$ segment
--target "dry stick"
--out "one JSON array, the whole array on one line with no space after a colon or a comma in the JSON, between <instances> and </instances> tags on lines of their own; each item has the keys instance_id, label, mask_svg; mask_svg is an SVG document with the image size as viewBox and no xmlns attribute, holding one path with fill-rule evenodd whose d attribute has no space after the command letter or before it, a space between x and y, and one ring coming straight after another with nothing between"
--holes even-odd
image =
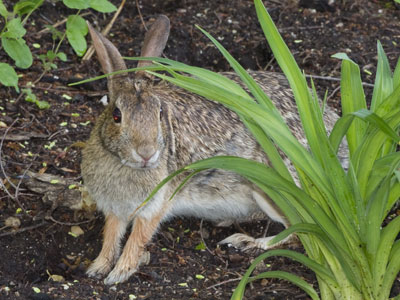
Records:
<instances>
[{"instance_id":1,"label":"dry stick","mask_svg":"<svg viewBox=\"0 0 400 300\"><path fill-rule=\"evenodd\" d=\"M238 278L231 279L221 282L218 283L208 287L205 289L209 289L214 288L221 285L232 282L239 281L243 278L240 278L242 277Z\"/></svg>"},{"instance_id":2,"label":"dry stick","mask_svg":"<svg viewBox=\"0 0 400 300\"><path fill-rule=\"evenodd\" d=\"M200 223L199 230L199 231L202 242L205 247L210 254L214 255L214 253L212 253L212 252L208 247L205 242L203 235L202 226L203 228L203 220L202 218Z\"/></svg>"},{"instance_id":3,"label":"dry stick","mask_svg":"<svg viewBox=\"0 0 400 300\"><path fill-rule=\"evenodd\" d=\"M46 221L42 221L41 223L34 225L28 227L22 228L21 229L16 231L12 231L0 234L0 237L9 236L9 235L13 235L24 232L25 231L32 230L47 224L47 222Z\"/></svg>"},{"instance_id":4,"label":"dry stick","mask_svg":"<svg viewBox=\"0 0 400 300\"><path fill-rule=\"evenodd\" d=\"M327 97L326 101L328 101L335 95L337 91L339 91L341 87L340 88L340 84L339 86L335 88L331 94Z\"/></svg>"},{"instance_id":5,"label":"dry stick","mask_svg":"<svg viewBox=\"0 0 400 300\"><path fill-rule=\"evenodd\" d=\"M143 17L141 13L141 11L138 0L136 0L136 5L138 12L139 16L144 27L147 32L148 30L148 29L144 21Z\"/></svg>"},{"instance_id":6,"label":"dry stick","mask_svg":"<svg viewBox=\"0 0 400 300\"><path fill-rule=\"evenodd\" d=\"M24 179L27 172L31 167L33 163L34 160L36 159L37 155L36 155L24 172L16 187L15 192L15 199L18 203L19 199L18 197L20 185L21 184L23 179Z\"/></svg>"},{"instance_id":7,"label":"dry stick","mask_svg":"<svg viewBox=\"0 0 400 300\"><path fill-rule=\"evenodd\" d=\"M206 249L211 255L215 256L215 252L214 254L208 247L205 242L203 235L202 227L203 225L203 219L201 219L199 231L202 242ZM221 258L221 257L217 255L216 257L224 264L226 265L227 263L226 261Z\"/></svg>"},{"instance_id":8,"label":"dry stick","mask_svg":"<svg viewBox=\"0 0 400 300\"><path fill-rule=\"evenodd\" d=\"M94 220L97 218L95 217L88 220L83 221L74 223L66 222L59 221L55 219L54 218L53 216L50 215L45 217L47 219L48 219L57 224L65 226L75 226L83 224L89 223Z\"/></svg>"},{"instance_id":9,"label":"dry stick","mask_svg":"<svg viewBox=\"0 0 400 300\"><path fill-rule=\"evenodd\" d=\"M122 0L122 1L119 7L115 13L113 17L109 23L102 32L101 32L103 36L106 36L108 34L112 27L115 21L119 15L126 1L127 0ZM94 48L92 44L88 50L84 56L83 56L82 60L90 60L94 52Z\"/></svg>"},{"instance_id":10,"label":"dry stick","mask_svg":"<svg viewBox=\"0 0 400 300\"><path fill-rule=\"evenodd\" d=\"M54 23L56 24L51 25L52 27L56 28L67 22L67 18L66 18L61 21ZM51 30L48 28L46 28L36 33L36 35L40 35L49 31ZM87 12L82 14L79 16L83 16L81 17L91 14L91 12Z\"/></svg>"},{"instance_id":11,"label":"dry stick","mask_svg":"<svg viewBox=\"0 0 400 300\"><path fill-rule=\"evenodd\" d=\"M327 76L310 75L306 75L307 78L318 79L333 81L341 81L341 78L329 77L330 76L325 77ZM363 85L367 87L374 87L374 85L369 83L362 82L362 86Z\"/></svg>"}]
</instances>

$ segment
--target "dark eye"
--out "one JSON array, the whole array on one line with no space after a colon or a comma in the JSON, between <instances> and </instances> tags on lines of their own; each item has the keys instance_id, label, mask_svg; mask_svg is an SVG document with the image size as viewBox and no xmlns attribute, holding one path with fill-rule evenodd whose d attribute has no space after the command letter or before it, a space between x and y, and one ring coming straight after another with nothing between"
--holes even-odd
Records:
<instances>
[{"instance_id":1,"label":"dark eye","mask_svg":"<svg viewBox=\"0 0 400 300\"><path fill-rule=\"evenodd\" d=\"M112 116L113 114L113 120L116 122L114 123L119 123L121 122L121 118L122 118L120 109L116 107L114 110Z\"/></svg>"},{"instance_id":2,"label":"dark eye","mask_svg":"<svg viewBox=\"0 0 400 300\"><path fill-rule=\"evenodd\" d=\"M160 109L160 118L163 117L163 110L161 106Z\"/></svg>"}]
</instances>

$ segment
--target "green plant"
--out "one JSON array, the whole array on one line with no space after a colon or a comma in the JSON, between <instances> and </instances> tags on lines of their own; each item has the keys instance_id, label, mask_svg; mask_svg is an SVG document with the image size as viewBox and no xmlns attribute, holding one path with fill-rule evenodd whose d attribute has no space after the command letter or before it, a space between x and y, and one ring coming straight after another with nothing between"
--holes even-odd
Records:
<instances>
[{"instance_id":1,"label":"green plant","mask_svg":"<svg viewBox=\"0 0 400 300\"><path fill-rule=\"evenodd\" d=\"M25 101L33 103L35 103L39 109L46 109L50 108L50 104L46 101L42 101L38 100L36 96L29 87L25 89L22 89L22 93L25 94Z\"/></svg>"},{"instance_id":2,"label":"green plant","mask_svg":"<svg viewBox=\"0 0 400 300\"><path fill-rule=\"evenodd\" d=\"M23 37L26 32L24 26L27 20L34 10L36 10L43 2L43 0L21 0L14 4L12 12L9 12L5 6L2 0L0 0L0 14L4 19L4 24L5 24L0 33L1 43L3 49L14 61L16 66L23 69L29 68L32 64L32 54ZM13 86L18 92L18 77L13 67L5 63L0 63L0 82L6 86Z\"/></svg>"},{"instance_id":3,"label":"green plant","mask_svg":"<svg viewBox=\"0 0 400 300\"><path fill-rule=\"evenodd\" d=\"M361 82L359 67L344 54L334 55L342 60L342 76L341 83L343 116L336 124L330 136L326 133L321 110L314 85L309 89L304 75L298 67L261 1L255 0L256 11L263 30L275 57L291 85L310 148L306 149L295 139L268 97L248 74L218 42L203 30L225 57L250 91L251 96L238 85L219 74L160 58L153 58L159 65L145 68L152 74L205 97L222 103L237 113L255 136L270 158L273 168L256 162L234 157L216 157L194 163L172 174L161 183L145 202L166 182L181 172L192 172L181 186L195 174L209 168L221 168L235 171L256 184L272 198L290 220L292 226L277 236L272 244L294 233L298 235L306 251L307 255L288 250L275 250L269 251L257 258L246 273L231 298L242 299L246 284L257 279L274 277L288 280L305 290L312 299L388 299L394 281L400 271L400 241L395 239L400 231L400 215L388 221L387 215L400 196L400 152L396 151L400 140L398 132L400 125L400 60L392 76L385 53L378 41L378 66L371 107L368 111ZM257 263L268 257L277 255L289 257L302 263L314 271L317 276L320 294L310 285L296 275L276 270L250 277ZM342 168L336 154L344 135L349 143L350 165L348 171ZM276 148L281 149L291 160L295 166L301 182L301 187L295 186ZM156 70L167 71L171 76L160 74Z\"/></svg>"},{"instance_id":4,"label":"green plant","mask_svg":"<svg viewBox=\"0 0 400 300\"><path fill-rule=\"evenodd\" d=\"M85 21L79 14L82 9L92 8L97 11L105 13L111 12L116 10L115 6L107 0L63 0L64 5L72 9L78 9L77 15L70 15L67 20L65 33L62 33L51 26L48 26L53 35L53 41L59 39L57 46L53 45L53 49L44 54L38 55L41 61L45 72L57 68L55 61L57 58L63 61L67 61L65 53L59 51L59 48L66 36L70 44L78 56L82 56L85 52L87 48L85 37L88 31L87 25ZM27 20L32 13L42 5L43 0L21 0L14 4L11 12L8 11L2 0L0 0L0 14L4 19L4 26L0 32L1 44L4 50L14 61L16 66L23 69L27 69L32 65L33 59L31 52L23 37L26 33L24 26ZM6 86L13 86L18 92L18 76L13 67L6 63L0 63L0 83Z\"/></svg>"},{"instance_id":5,"label":"green plant","mask_svg":"<svg viewBox=\"0 0 400 300\"><path fill-rule=\"evenodd\" d=\"M70 15L67 20L66 27L66 35L69 42L75 52L78 56L82 56L86 51L87 45L85 37L88 33L88 29L87 25L85 21L79 14L82 9L92 8L93 9L100 12L105 13L113 12L117 9L112 3L107 0L63 0L64 5L72 9L78 9L77 15Z\"/></svg>"}]
</instances>

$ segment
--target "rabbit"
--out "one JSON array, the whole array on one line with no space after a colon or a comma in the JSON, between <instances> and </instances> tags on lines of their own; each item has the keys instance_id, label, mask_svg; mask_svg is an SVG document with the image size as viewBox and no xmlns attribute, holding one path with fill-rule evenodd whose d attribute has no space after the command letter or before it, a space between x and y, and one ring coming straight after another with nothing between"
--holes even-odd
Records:
<instances>
[{"instance_id":1,"label":"rabbit","mask_svg":"<svg viewBox=\"0 0 400 300\"><path fill-rule=\"evenodd\" d=\"M81 167L84 183L89 193L105 216L102 250L87 270L88 275L94 277L105 277L104 284L110 284L126 281L149 258L145 248L162 222L177 216L202 218L226 225L236 220L251 220L253 216L262 214L288 227L289 223L278 207L256 186L235 173L217 169L208 170L195 175L170 202L170 197L184 177L179 176L164 185L146 205L139 207L156 185L174 171L198 160L218 155L234 155L268 164L268 159L260 146L236 114L220 104L203 98L163 81L157 83L145 71L137 71L132 79L128 73L108 76L109 104L98 118L83 152ZM253 76L271 98L282 114L295 136L306 146L306 141L291 91L285 78L279 74L268 72L251 72ZM113 44L89 25L89 31L104 74L127 68L122 57ZM170 22L166 16L160 15L146 34L141 53L142 57L156 57L161 55L169 36ZM255 238L242 234L236 234L222 241L240 247L267 249L271 247L267 242L274 237ZM334 111L328 108L325 113L327 130L331 130L338 117ZM132 228L121 255L121 241L130 223ZM294 166L285 158L291 173L296 176ZM229 72L223 74L239 82L237 76ZM150 65L151 61L139 61L138 67Z\"/></svg>"}]
</instances>

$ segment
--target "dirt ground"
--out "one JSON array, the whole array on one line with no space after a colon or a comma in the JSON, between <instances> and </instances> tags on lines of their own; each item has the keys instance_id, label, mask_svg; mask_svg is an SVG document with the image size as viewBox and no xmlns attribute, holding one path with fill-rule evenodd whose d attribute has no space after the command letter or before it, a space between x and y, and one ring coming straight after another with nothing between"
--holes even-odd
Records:
<instances>
[{"instance_id":1,"label":"dirt ground","mask_svg":"<svg viewBox=\"0 0 400 300\"><path fill-rule=\"evenodd\" d=\"M44 74L38 55L52 48L51 33L41 32L45 25L60 22L71 13L59 1L47 1L30 18L27 37L28 46L38 42L42 47L33 50L35 57L34 65L27 70L19 70L21 87L27 87L34 82L32 89L38 99L48 101L51 108L41 111L32 103L27 102L12 88L0 87L0 120L4 123L0 129L1 145L1 178L8 190L0 190L0 299L102 299L228 299L254 256L216 245L223 238L238 231L235 227L219 228L197 219L176 219L163 225L148 248L151 254L150 264L142 267L128 282L114 286L106 286L99 280L87 278L85 269L100 251L103 218L99 213L76 212L64 207L67 193L56 193L57 202L53 205L39 193L32 192L26 180L28 171L59 176L75 182L80 182L80 164L82 143L87 139L97 116L103 107L99 100L107 93L105 80L72 87L68 83L101 74L95 55L88 63L80 60L65 41L61 47L68 57L68 62L57 61L58 68ZM325 77L314 80L322 96L328 90L329 104L341 110L338 103L340 96L338 78L340 74L340 61L330 57L335 53L344 52L360 65L364 83L373 83L376 64L376 41L381 41L393 68L400 53L400 11L391 1L337 0L330 7L323 1L270 0L265 3L277 26L300 66L308 74ZM280 72L259 27L252 1L246 0L221 1L167 0L138 1L145 24L149 25L157 14L163 13L169 17L172 25L170 38L164 54L169 58L217 71L227 71L230 67L214 47L193 25L198 24L218 39L245 68ZM135 1L128 1L112 29L110 38L124 56L138 56L145 31ZM308 299L305 293L289 283L277 280L263 280L248 286L245 299ZM265 262L268 270L282 269L297 274L315 286L315 277L309 270L287 259L273 258ZM256 236L275 234L282 229L279 225L265 222L241 225L244 230ZM112 16L92 12L84 17L102 29L107 25ZM18 219L20 223L15 229L4 226L9 216ZM73 224L83 230L83 234L78 236L71 234ZM400 282L398 278L393 289L393 294L400 294ZM0 61L10 62L1 50ZM371 97L371 88L366 85L366 95ZM4 1L10 10L12 1Z\"/></svg>"}]
</instances>

